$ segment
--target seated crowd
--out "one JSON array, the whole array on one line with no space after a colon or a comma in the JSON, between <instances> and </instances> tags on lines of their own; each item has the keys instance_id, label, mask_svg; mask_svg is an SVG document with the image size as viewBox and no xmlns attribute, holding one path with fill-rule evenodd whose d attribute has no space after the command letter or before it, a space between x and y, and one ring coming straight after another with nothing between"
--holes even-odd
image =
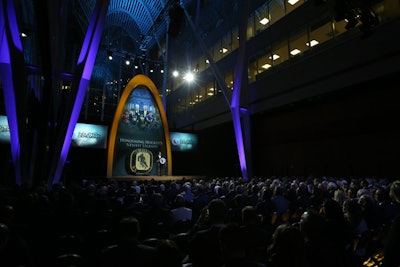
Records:
<instances>
[{"instance_id":1,"label":"seated crowd","mask_svg":"<svg viewBox=\"0 0 400 267\"><path fill-rule=\"evenodd\" d=\"M254 177L248 180L234 177L214 178L183 179L175 181L119 181L107 179L82 180L81 184L56 184L50 191L43 185L29 190L23 187L0 186L0 266L92 266L109 267L128 266L211 267L255 266L266 267L325 267L400 266L400 180L391 181L373 178L364 179L277 177Z\"/></svg>"}]
</instances>

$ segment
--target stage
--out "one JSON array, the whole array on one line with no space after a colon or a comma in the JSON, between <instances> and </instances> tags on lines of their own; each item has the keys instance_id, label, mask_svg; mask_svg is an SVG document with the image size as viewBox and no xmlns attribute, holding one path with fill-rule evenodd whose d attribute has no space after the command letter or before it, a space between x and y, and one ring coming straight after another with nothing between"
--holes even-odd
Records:
<instances>
[{"instance_id":1,"label":"stage","mask_svg":"<svg viewBox=\"0 0 400 267\"><path fill-rule=\"evenodd\" d=\"M186 180L199 179L203 179L206 177L202 176L185 175L163 176L135 176L131 175L133 176L120 176L109 178L105 177L105 179L108 179L120 181L152 181L150 180L159 181L179 181Z\"/></svg>"}]
</instances>

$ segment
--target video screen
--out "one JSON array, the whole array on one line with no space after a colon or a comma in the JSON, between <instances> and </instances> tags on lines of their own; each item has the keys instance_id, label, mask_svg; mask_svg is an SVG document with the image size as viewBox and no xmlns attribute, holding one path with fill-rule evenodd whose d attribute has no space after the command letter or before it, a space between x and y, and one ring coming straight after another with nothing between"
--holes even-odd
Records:
<instances>
[{"instance_id":1,"label":"video screen","mask_svg":"<svg viewBox=\"0 0 400 267\"><path fill-rule=\"evenodd\" d=\"M189 152L193 152L197 151L198 147L198 137L196 134L179 132L170 132L171 149L172 151Z\"/></svg>"},{"instance_id":2,"label":"video screen","mask_svg":"<svg viewBox=\"0 0 400 267\"><path fill-rule=\"evenodd\" d=\"M0 143L9 143L10 141L10 131L7 116L1 115L0 116Z\"/></svg>"},{"instance_id":3,"label":"video screen","mask_svg":"<svg viewBox=\"0 0 400 267\"><path fill-rule=\"evenodd\" d=\"M105 148L107 144L107 137L108 127L103 125L88 124L82 123L77 123L74 130L71 142L71 145L77 147ZM10 143L10 131L7 116L0 115L0 143Z\"/></svg>"},{"instance_id":4,"label":"video screen","mask_svg":"<svg viewBox=\"0 0 400 267\"><path fill-rule=\"evenodd\" d=\"M89 124L81 123L77 123L74 130L71 142L71 146L78 147L101 148L106 148L108 127L103 125Z\"/></svg>"}]
</instances>

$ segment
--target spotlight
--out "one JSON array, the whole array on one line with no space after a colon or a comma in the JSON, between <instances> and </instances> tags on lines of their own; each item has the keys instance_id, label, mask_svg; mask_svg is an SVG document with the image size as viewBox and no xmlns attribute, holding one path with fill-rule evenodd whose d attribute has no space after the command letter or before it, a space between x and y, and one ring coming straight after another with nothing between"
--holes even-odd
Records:
<instances>
[{"instance_id":1,"label":"spotlight","mask_svg":"<svg viewBox=\"0 0 400 267\"><path fill-rule=\"evenodd\" d=\"M126 55L125 62L126 65L130 65L130 59L129 55Z\"/></svg>"},{"instance_id":2,"label":"spotlight","mask_svg":"<svg viewBox=\"0 0 400 267\"><path fill-rule=\"evenodd\" d=\"M107 51L109 61L110 59L110 62L113 58L113 52L111 51Z\"/></svg>"},{"instance_id":3,"label":"spotlight","mask_svg":"<svg viewBox=\"0 0 400 267\"><path fill-rule=\"evenodd\" d=\"M189 83L193 82L195 78L194 74L191 72L187 72L183 78L185 80Z\"/></svg>"}]
</instances>

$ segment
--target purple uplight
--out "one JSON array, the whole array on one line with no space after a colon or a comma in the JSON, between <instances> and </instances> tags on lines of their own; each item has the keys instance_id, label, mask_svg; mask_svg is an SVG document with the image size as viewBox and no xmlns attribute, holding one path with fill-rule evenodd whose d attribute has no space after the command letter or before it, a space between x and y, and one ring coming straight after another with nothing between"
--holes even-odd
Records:
<instances>
[{"instance_id":1,"label":"purple uplight","mask_svg":"<svg viewBox=\"0 0 400 267\"><path fill-rule=\"evenodd\" d=\"M20 144L18 132L18 125L16 105L16 99L14 91L13 73L12 70L9 42L6 32L6 25L9 26L14 46L18 48L21 52L22 46L19 37L18 26L17 26L13 1L7 1L7 12L5 9L2 2L0 2L0 14L2 14L0 18L0 48L1 46L0 55L0 75L2 76L3 84L3 89L4 99L10 132L11 152L14 165L16 182L20 186L22 182L21 180L20 157ZM8 18L8 22L7 24L6 18Z\"/></svg>"},{"instance_id":2,"label":"purple uplight","mask_svg":"<svg viewBox=\"0 0 400 267\"><path fill-rule=\"evenodd\" d=\"M240 74L243 72L242 64L237 64L239 65L235 79L231 104L230 106L232 115L234 129L237 147L242 176L242 178L246 180L248 179L247 174L246 154L245 153L243 137L242 129L241 125L240 108L239 104L240 100L240 87L242 83ZM239 63L241 58L239 55Z\"/></svg>"},{"instance_id":3,"label":"purple uplight","mask_svg":"<svg viewBox=\"0 0 400 267\"><path fill-rule=\"evenodd\" d=\"M243 140L243 136L241 124L240 112L240 108L238 103L238 99L240 99L240 88L235 88L237 85L238 87L240 83L235 82L233 93L233 95L231 105L231 110L234 129L237 147L242 176L244 176L242 178L246 180L248 179L247 174L246 154L245 153Z\"/></svg>"},{"instance_id":4,"label":"purple uplight","mask_svg":"<svg viewBox=\"0 0 400 267\"><path fill-rule=\"evenodd\" d=\"M10 0L8 1L7 2L7 10L8 20L11 32L13 43L16 48L20 51L22 51L22 43L19 36L18 23L17 25L16 15L14 7L13 2L14 1Z\"/></svg>"},{"instance_id":5,"label":"purple uplight","mask_svg":"<svg viewBox=\"0 0 400 267\"><path fill-rule=\"evenodd\" d=\"M6 111L10 132L10 139L11 153L14 165L18 166L20 162L20 145L18 131L17 113L16 108L15 101L15 97L12 79L12 74L11 65L7 64L0 63L0 68L3 81L3 89ZM21 171L19 167L15 167L15 171L16 183L21 186ZM4 50L1 51L4 53Z\"/></svg>"},{"instance_id":6,"label":"purple uplight","mask_svg":"<svg viewBox=\"0 0 400 267\"><path fill-rule=\"evenodd\" d=\"M54 175L53 184L59 183L64 165L68 154L75 126L78 120L81 109L90 80L100 41L103 29L105 17L108 7L109 1L98 1L86 35L78 61L78 66L84 63L82 75L79 84L75 101L66 133L60 156Z\"/></svg>"},{"instance_id":7,"label":"purple uplight","mask_svg":"<svg viewBox=\"0 0 400 267\"><path fill-rule=\"evenodd\" d=\"M74 129L79 117L80 112L85 95L87 86L89 85L90 80L82 79L79 85L78 93L73 108L68 126L60 156L56 169L54 176L53 184L59 183L64 165L68 154L73 134ZM93 65L90 67L93 68Z\"/></svg>"}]
</instances>

